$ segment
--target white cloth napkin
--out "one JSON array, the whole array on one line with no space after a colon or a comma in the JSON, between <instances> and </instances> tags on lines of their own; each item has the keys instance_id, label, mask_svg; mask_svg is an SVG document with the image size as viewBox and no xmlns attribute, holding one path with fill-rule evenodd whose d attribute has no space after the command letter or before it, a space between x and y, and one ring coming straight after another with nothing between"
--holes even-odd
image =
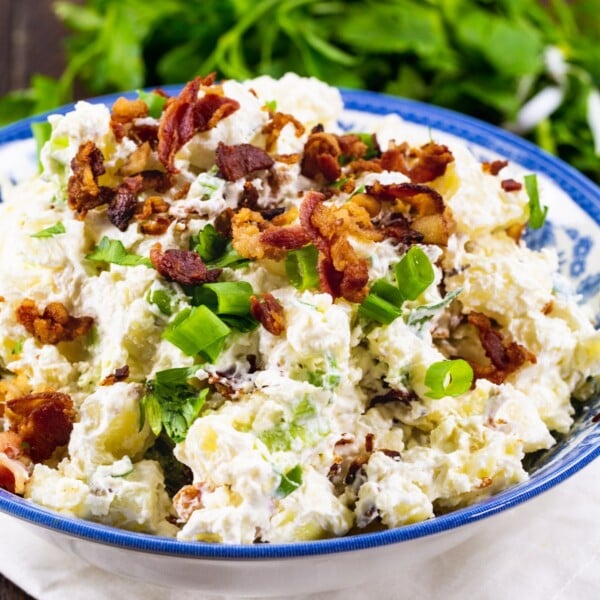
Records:
<instances>
[{"instance_id":1,"label":"white cloth napkin","mask_svg":"<svg viewBox=\"0 0 600 600\"><path fill-rule=\"evenodd\" d=\"M596 460L582 471L553 489L499 517L494 518L466 541L450 551L406 572L401 565L388 579L349 590L306 596L294 596L295 600L424 600L502 599L527 600L595 600L600 597L600 460ZM217 596L200 592L170 590L126 579L103 571L60 551L31 533L31 526L0 513L0 571L38 600L63 600L68 597L83 600L211 600L229 600L229 596Z\"/></svg>"}]
</instances>

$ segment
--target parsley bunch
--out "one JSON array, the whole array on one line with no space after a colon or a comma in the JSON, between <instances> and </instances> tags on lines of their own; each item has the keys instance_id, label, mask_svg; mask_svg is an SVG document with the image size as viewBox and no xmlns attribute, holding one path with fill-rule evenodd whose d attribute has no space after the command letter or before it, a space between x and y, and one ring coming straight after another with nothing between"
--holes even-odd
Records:
<instances>
[{"instance_id":1,"label":"parsley bunch","mask_svg":"<svg viewBox=\"0 0 600 600\"><path fill-rule=\"evenodd\" d=\"M58 81L42 76L33 77L31 88L0 99L0 119L6 122L71 101L75 81L82 83L90 95L186 81L195 75L216 70L222 78L244 79L261 74L280 76L287 71L316 76L334 85L380 91L443 105L516 130L600 181L600 44L600 17L596 0L548 0L359 0L167 0L151 3L144 0L88 0L82 3L55 2L55 11L72 32L67 38L67 68Z\"/></svg>"}]
</instances>

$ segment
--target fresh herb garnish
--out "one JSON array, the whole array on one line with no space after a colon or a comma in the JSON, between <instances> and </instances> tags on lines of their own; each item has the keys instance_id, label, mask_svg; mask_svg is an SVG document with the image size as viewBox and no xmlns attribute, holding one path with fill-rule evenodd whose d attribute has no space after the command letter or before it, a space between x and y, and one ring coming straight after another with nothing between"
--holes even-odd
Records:
<instances>
[{"instance_id":1,"label":"fresh herb garnish","mask_svg":"<svg viewBox=\"0 0 600 600\"><path fill-rule=\"evenodd\" d=\"M529 199L529 227L533 229L538 229L544 226L548 210L547 206L542 207L540 203L537 176L534 174L529 174L524 177L525 186Z\"/></svg>"},{"instance_id":2,"label":"fresh herb garnish","mask_svg":"<svg viewBox=\"0 0 600 600\"><path fill-rule=\"evenodd\" d=\"M149 303L156 306L161 313L166 316L171 316L173 311L173 302L174 298L172 292L165 288L150 289L146 298Z\"/></svg>"},{"instance_id":3,"label":"fresh herb garnish","mask_svg":"<svg viewBox=\"0 0 600 600\"><path fill-rule=\"evenodd\" d=\"M157 372L154 379L146 383L146 392L142 399L142 404L145 418L152 432L158 437L163 429L170 439L177 443L184 441L189 428L199 414L206 400L208 388L200 390L188 382L193 377L192 368L176 368Z\"/></svg>"},{"instance_id":4,"label":"fresh herb garnish","mask_svg":"<svg viewBox=\"0 0 600 600\"><path fill-rule=\"evenodd\" d=\"M127 251L121 242L104 236L94 250L89 254L85 256L86 259L97 262L102 262L115 264L123 266L138 266L143 265L153 269L153 266L149 259Z\"/></svg>"},{"instance_id":5,"label":"fresh herb garnish","mask_svg":"<svg viewBox=\"0 0 600 600\"><path fill-rule=\"evenodd\" d=\"M66 232L64 224L60 221L51 226L47 228L41 230L31 235L30 237L35 238L49 238Z\"/></svg>"},{"instance_id":6,"label":"fresh herb garnish","mask_svg":"<svg viewBox=\"0 0 600 600\"><path fill-rule=\"evenodd\" d=\"M207 224L200 232L197 239L192 239L192 247L202 258L209 268L223 268L227 267L235 269L244 266L250 261L242 257L232 247L231 242L217 232L213 225Z\"/></svg>"},{"instance_id":7,"label":"fresh herb garnish","mask_svg":"<svg viewBox=\"0 0 600 600\"><path fill-rule=\"evenodd\" d=\"M454 360L444 360L431 364L427 370L425 377L425 384L430 388L426 396L433 399L438 399L448 396L459 396L470 389L473 379L473 370L469 363L462 359L456 359Z\"/></svg>"},{"instance_id":8,"label":"fresh herb garnish","mask_svg":"<svg viewBox=\"0 0 600 600\"><path fill-rule=\"evenodd\" d=\"M435 276L432 264L423 250L416 246L412 246L398 264L394 268L395 275L398 287L403 297L408 300L414 300L432 284Z\"/></svg>"}]
</instances>

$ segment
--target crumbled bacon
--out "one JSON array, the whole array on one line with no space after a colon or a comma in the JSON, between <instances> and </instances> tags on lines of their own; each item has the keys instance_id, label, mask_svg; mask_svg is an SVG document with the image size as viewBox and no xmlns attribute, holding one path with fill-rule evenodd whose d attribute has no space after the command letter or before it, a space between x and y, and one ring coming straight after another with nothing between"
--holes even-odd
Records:
<instances>
[{"instance_id":1,"label":"crumbled bacon","mask_svg":"<svg viewBox=\"0 0 600 600\"><path fill-rule=\"evenodd\" d=\"M314 179L322 177L328 182L332 182L338 179L341 174L341 167L339 163L339 158L341 154L341 149L337 137L333 134L319 131L310 135L304 147L304 152L301 167L301 171L302 175Z\"/></svg>"},{"instance_id":2,"label":"crumbled bacon","mask_svg":"<svg viewBox=\"0 0 600 600\"><path fill-rule=\"evenodd\" d=\"M349 235L369 240L380 240L381 236L373 227L369 214L363 207L353 203L347 203L339 208L326 206L323 195L315 192L308 192L300 208L300 221L307 235L320 252L318 266L321 288L335 298L342 297L352 302L361 302L367 294L368 270L367 260L358 255L348 240Z\"/></svg>"},{"instance_id":3,"label":"crumbled bacon","mask_svg":"<svg viewBox=\"0 0 600 600\"><path fill-rule=\"evenodd\" d=\"M11 424L11 429L15 431L27 446L29 454L34 462L40 462L50 458L56 449L67 444L73 427L75 412L72 400L67 394L56 392L40 392L7 401L7 415Z\"/></svg>"},{"instance_id":4,"label":"crumbled bacon","mask_svg":"<svg viewBox=\"0 0 600 600\"><path fill-rule=\"evenodd\" d=\"M211 86L214 81L214 75L204 79L198 77L188 83L183 89L177 98L170 99L163 112L158 133L158 157L169 172L178 172L174 165L174 159L177 152L197 133L207 131L215 127L217 123L239 109L239 103L235 100L216 93L209 87L204 96L198 98L198 93L202 87Z\"/></svg>"},{"instance_id":5,"label":"crumbled bacon","mask_svg":"<svg viewBox=\"0 0 600 600\"><path fill-rule=\"evenodd\" d=\"M249 181L245 181L238 203L238 208L248 208L252 210L258 210L259 207L258 204L259 193L255 186Z\"/></svg>"},{"instance_id":6,"label":"crumbled bacon","mask_svg":"<svg viewBox=\"0 0 600 600\"><path fill-rule=\"evenodd\" d=\"M390 148L381 155L381 165L384 170L401 172L408 176L413 183L424 183L432 181L445 174L448 165L455 160L447 146L430 142L418 148L412 148L406 143Z\"/></svg>"},{"instance_id":7,"label":"crumbled bacon","mask_svg":"<svg viewBox=\"0 0 600 600\"><path fill-rule=\"evenodd\" d=\"M247 143L235 145L227 145L219 141L216 152L216 164L219 169L220 174L228 181L235 181L256 171L272 168L274 163L273 159L262 149Z\"/></svg>"},{"instance_id":8,"label":"crumbled bacon","mask_svg":"<svg viewBox=\"0 0 600 600\"><path fill-rule=\"evenodd\" d=\"M275 336L281 335L285 331L286 327L284 318L283 307L275 297L270 293L264 293L260 300L255 296L251 296L251 312L254 318L262 324L265 329Z\"/></svg>"},{"instance_id":9,"label":"crumbled bacon","mask_svg":"<svg viewBox=\"0 0 600 600\"><path fill-rule=\"evenodd\" d=\"M2 431L0 434L0 488L5 489L12 493L22 494L24 491L24 485L29 476L28 467L30 463L30 459L24 454L23 441L21 437L15 431Z\"/></svg>"},{"instance_id":10,"label":"crumbled bacon","mask_svg":"<svg viewBox=\"0 0 600 600\"><path fill-rule=\"evenodd\" d=\"M482 168L483 172L488 173L494 176L498 175L501 170L508 165L508 160L495 160L491 162L482 162Z\"/></svg>"},{"instance_id":11,"label":"crumbled bacon","mask_svg":"<svg viewBox=\"0 0 600 600\"><path fill-rule=\"evenodd\" d=\"M468 315L468 321L478 329L479 338L486 354L490 361L489 365L472 364L476 377L487 379L497 384L502 383L509 375L520 367L526 362L536 363L536 357L523 346L513 341L507 341L500 331L493 328L492 321L482 313L473 312Z\"/></svg>"},{"instance_id":12,"label":"crumbled bacon","mask_svg":"<svg viewBox=\"0 0 600 600\"><path fill-rule=\"evenodd\" d=\"M308 244L310 240L302 227L298 225L297 226L277 227L272 227L267 229L260 234L259 239L261 244L287 250L294 250L299 249Z\"/></svg>"},{"instance_id":13,"label":"crumbled bacon","mask_svg":"<svg viewBox=\"0 0 600 600\"><path fill-rule=\"evenodd\" d=\"M441 195L435 190L427 185L414 183L384 184L377 182L374 184L366 187L366 193L381 201L391 201L400 200L408 205L420 216L436 214L442 214L445 208L444 201Z\"/></svg>"},{"instance_id":14,"label":"crumbled bacon","mask_svg":"<svg viewBox=\"0 0 600 600\"><path fill-rule=\"evenodd\" d=\"M116 190L115 194L109 204L107 212L110 222L114 225L121 231L126 231L136 211L137 205L137 197L143 187L143 179L141 175L133 177L126 177L123 182Z\"/></svg>"},{"instance_id":15,"label":"crumbled bacon","mask_svg":"<svg viewBox=\"0 0 600 600\"><path fill-rule=\"evenodd\" d=\"M115 383L125 381L129 376L130 370L128 364L123 366L115 369L115 371L103 379L100 385L107 386L114 385Z\"/></svg>"},{"instance_id":16,"label":"crumbled bacon","mask_svg":"<svg viewBox=\"0 0 600 600\"><path fill-rule=\"evenodd\" d=\"M503 190L507 192L511 192L518 191L522 189L522 184L514 179L505 179L501 181L501 186Z\"/></svg>"},{"instance_id":17,"label":"crumbled bacon","mask_svg":"<svg viewBox=\"0 0 600 600\"><path fill-rule=\"evenodd\" d=\"M289 124L293 125L295 129L295 133L296 137L300 137L305 131L304 125L295 118L292 115L280 112L275 112L268 123L263 126L262 132L266 137L266 151L271 152L274 148L276 143L284 127Z\"/></svg>"},{"instance_id":18,"label":"crumbled bacon","mask_svg":"<svg viewBox=\"0 0 600 600\"><path fill-rule=\"evenodd\" d=\"M150 196L142 203L137 205L135 217L140 223L140 229L144 234L151 235L161 235L165 233L173 220L173 217L168 214L169 205L164 199L159 196Z\"/></svg>"},{"instance_id":19,"label":"crumbled bacon","mask_svg":"<svg viewBox=\"0 0 600 600\"><path fill-rule=\"evenodd\" d=\"M34 301L26 298L18 307L16 313L17 321L24 326L27 331L34 336L37 341L43 344L57 344L64 341L71 341L88 333L94 322L93 317L74 317L69 314L66 308L62 303L56 302L49 303L43 311L39 311Z\"/></svg>"},{"instance_id":20,"label":"crumbled bacon","mask_svg":"<svg viewBox=\"0 0 600 600\"><path fill-rule=\"evenodd\" d=\"M80 146L75 156L70 163L73 173L70 177L67 184L68 206L75 211L78 218L83 219L88 211L110 201L113 193L112 189L98 185L98 177L106 172L103 164L104 158L101 152L91 140Z\"/></svg>"},{"instance_id":21,"label":"crumbled bacon","mask_svg":"<svg viewBox=\"0 0 600 600\"><path fill-rule=\"evenodd\" d=\"M393 402L401 402L409 407L412 402L419 399L413 390L388 389L385 393L372 397L369 403L369 408L381 404L385 404Z\"/></svg>"},{"instance_id":22,"label":"crumbled bacon","mask_svg":"<svg viewBox=\"0 0 600 600\"><path fill-rule=\"evenodd\" d=\"M128 134L128 126L137 118L143 118L148 116L148 107L146 103L140 99L129 100L124 97L119 97L114 103L112 107L111 114L110 125L117 140L120 141Z\"/></svg>"},{"instance_id":23,"label":"crumbled bacon","mask_svg":"<svg viewBox=\"0 0 600 600\"><path fill-rule=\"evenodd\" d=\"M184 285L196 285L215 282L221 274L222 269L215 269L209 270L204 263L201 257L195 252L189 250L169 249L163 252L159 243L150 250L150 259L152 263L161 276L168 280Z\"/></svg>"}]
</instances>

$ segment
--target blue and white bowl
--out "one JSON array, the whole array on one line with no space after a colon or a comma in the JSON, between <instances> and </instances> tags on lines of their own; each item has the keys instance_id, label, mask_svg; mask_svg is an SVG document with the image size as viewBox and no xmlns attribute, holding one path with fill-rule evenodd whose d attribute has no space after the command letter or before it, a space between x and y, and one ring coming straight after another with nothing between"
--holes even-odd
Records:
<instances>
[{"instance_id":1,"label":"blue and white bowl","mask_svg":"<svg viewBox=\"0 0 600 600\"><path fill-rule=\"evenodd\" d=\"M167 586L241 595L281 595L312 592L348 587L373 580L401 566L406 569L417 562L441 553L464 540L480 526L482 521L518 505L553 487L584 467L600 454L600 420L594 418L600 411L600 396L581 406L569 435L565 436L551 449L531 461L529 479L487 500L430 520L386 531L318 541L244 546L186 542L131 532L59 515L0 489L0 510L31 524L39 535L95 565L115 573ZM551 246L558 250L561 271L584 301L592 306L596 319L600 323L600 189L571 167L516 136L466 116L420 103L367 92L344 91L345 111L340 126L349 130L367 130L370 123L386 114L395 113L416 127L432 132L439 141L454 137L467 141L472 151L483 160L505 159L527 171L538 173L541 184L548 189L549 220L543 228L527 234L527 244L536 249ZM36 171L35 147L30 130L31 123L46 118L42 116L24 120L0 130L0 178L21 179ZM91 101L111 105L117 96L106 96ZM66 113L73 106L67 106L55 112Z\"/></svg>"}]
</instances>

